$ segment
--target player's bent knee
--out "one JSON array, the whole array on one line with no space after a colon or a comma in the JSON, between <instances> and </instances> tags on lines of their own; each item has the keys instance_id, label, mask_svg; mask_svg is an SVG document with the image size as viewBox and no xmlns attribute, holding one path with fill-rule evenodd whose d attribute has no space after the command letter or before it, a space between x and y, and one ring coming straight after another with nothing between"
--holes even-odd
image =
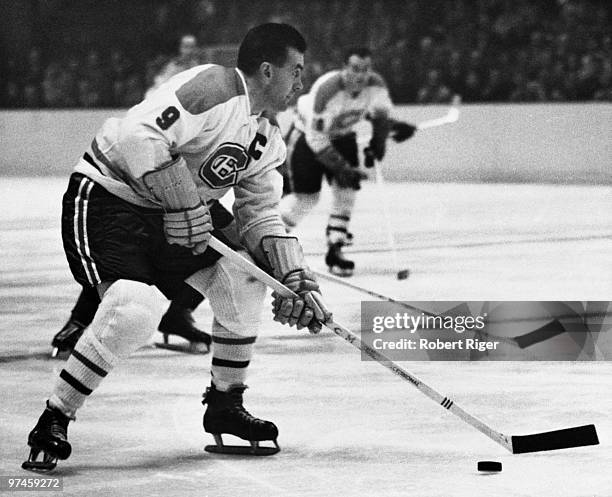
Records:
<instances>
[{"instance_id":1,"label":"player's bent knee","mask_svg":"<svg viewBox=\"0 0 612 497\"><path fill-rule=\"evenodd\" d=\"M103 297L102 302L94 320L97 338L102 343L112 352L119 356L126 356L147 342L156 329L163 311L160 305L159 292L152 286L143 283L127 280L118 280L108 287Z\"/></svg>"},{"instance_id":2,"label":"player's bent knee","mask_svg":"<svg viewBox=\"0 0 612 497\"><path fill-rule=\"evenodd\" d=\"M212 267L203 269L190 277L187 282L197 290L208 297L212 309L215 317L223 327L233 333L246 337L257 336L262 317L263 306L266 294L266 286L233 264L227 258L223 257ZM248 259L248 254L241 254Z\"/></svg>"}]
</instances>

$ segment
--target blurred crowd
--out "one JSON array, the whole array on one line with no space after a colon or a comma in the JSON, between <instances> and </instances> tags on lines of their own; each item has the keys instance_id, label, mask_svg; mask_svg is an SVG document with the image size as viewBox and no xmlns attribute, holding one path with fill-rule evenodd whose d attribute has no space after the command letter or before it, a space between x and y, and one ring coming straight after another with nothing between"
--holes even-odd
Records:
<instances>
[{"instance_id":1,"label":"blurred crowd","mask_svg":"<svg viewBox=\"0 0 612 497\"><path fill-rule=\"evenodd\" d=\"M28 50L4 57L0 106L12 108L128 107L142 100L145 92L176 72L211 60L210 46L235 46L249 27L267 21L292 23L302 31L309 42L306 73L306 89L321 74L342 64L342 53L348 45L367 45L373 50L375 67L386 79L396 103L445 103L457 92L467 102L612 101L612 66L611 9L609 2L593 0L329 0L147 0L111 3L119 10L110 21L91 24L87 31L63 28L73 16L96 16L95 3L84 2L90 10L74 13L76 2L50 0L47 21ZM129 16L120 9L131 9ZM105 23L113 22L112 30Z\"/></svg>"}]
</instances>

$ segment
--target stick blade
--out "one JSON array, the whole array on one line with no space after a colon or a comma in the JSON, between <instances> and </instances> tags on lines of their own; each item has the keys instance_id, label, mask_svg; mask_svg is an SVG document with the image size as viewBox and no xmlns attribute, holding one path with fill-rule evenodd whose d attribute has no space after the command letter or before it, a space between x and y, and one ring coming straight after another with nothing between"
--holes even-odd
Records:
<instances>
[{"instance_id":1,"label":"stick blade","mask_svg":"<svg viewBox=\"0 0 612 497\"><path fill-rule=\"evenodd\" d=\"M516 454L555 450L561 449L599 444L597 433L594 424L582 426L522 436L512 436L512 453Z\"/></svg>"}]
</instances>

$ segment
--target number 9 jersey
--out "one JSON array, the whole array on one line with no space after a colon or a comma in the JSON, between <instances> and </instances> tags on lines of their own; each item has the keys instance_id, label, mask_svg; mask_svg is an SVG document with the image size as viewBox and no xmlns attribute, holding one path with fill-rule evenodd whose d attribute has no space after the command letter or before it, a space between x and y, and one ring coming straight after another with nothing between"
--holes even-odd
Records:
<instances>
[{"instance_id":1,"label":"number 9 jersey","mask_svg":"<svg viewBox=\"0 0 612 497\"><path fill-rule=\"evenodd\" d=\"M256 224L261 235L262 223L268 226L267 232L284 233L284 228L277 211L277 205L282 192L282 178L275 169L285 161L286 149L279 128L273 116L252 114L244 75L238 69L209 64L195 67L175 76L151 93L144 101L128 110L124 117L108 119L97 134L90 147L74 169L98 183L111 193L131 203L144 207L161 208L142 181L144 175L168 164L180 157L185 161L202 200L206 202L221 198L230 188L234 189L235 200L234 209L239 230L243 236Z\"/></svg>"}]
</instances>

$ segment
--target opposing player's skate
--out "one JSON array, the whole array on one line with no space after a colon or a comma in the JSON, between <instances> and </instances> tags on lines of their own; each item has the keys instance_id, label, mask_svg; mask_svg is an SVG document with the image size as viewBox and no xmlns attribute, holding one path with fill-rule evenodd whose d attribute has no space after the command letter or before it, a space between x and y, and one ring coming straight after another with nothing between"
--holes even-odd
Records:
<instances>
[{"instance_id":1,"label":"opposing player's skate","mask_svg":"<svg viewBox=\"0 0 612 497\"><path fill-rule=\"evenodd\" d=\"M355 265L353 261L346 259L342 253L342 243L336 243L330 245L324 261L328 267L330 273L342 277L348 277L353 275Z\"/></svg>"},{"instance_id":2,"label":"opposing player's skate","mask_svg":"<svg viewBox=\"0 0 612 497\"><path fill-rule=\"evenodd\" d=\"M53 348L51 354L51 358L67 358L74 348L78 340L82 335L86 327L86 325L71 317L54 337L51 344Z\"/></svg>"},{"instance_id":3,"label":"opposing player's skate","mask_svg":"<svg viewBox=\"0 0 612 497\"><path fill-rule=\"evenodd\" d=\"M243 393L247 386L235 387L226 392L218 391L213 384L207 390L204 396L203 404L208 404L203 421L205 431L213 435L216 445L207 445L204 450L214 453L263 456L276 454L281 450L277 442L278 430L274 423L254 417L243 407ZM223 433L230 434L250 442L250 446L224 445L222 438ZM274 443L274 447L260 447L259 442L269 440Z\"/></svg>"},{"instance_id":4,"label":"opposing player's skate","mask_svg":"<svg viewBox=\"0 0 612 497\"><path fill-rule=\"evenodd\" d=\"M55 469L58 459L65 460L71 455L71 446L67 439L67 429L70 419L57 409L50 407L47 402L47 407L43 412L34 428L30 433L28 437L28 444L31 448L28 460L22 463L22 468L27 470L39 472L46 472ZM42 460L38 460L38 456L42 453Z\"/></svg>"},{"instance_id":5,"label":"opposing player's skate","mask_svg":"<svg viewBox=\"0 0 612 497\"><path fill-rule=\"evenodd\" d=\"M201 354L205 354L209 352L212 339L210 335L200 330L195 326L195 322L190 309L171 304L168 310L162 318L159 325L158 329L163 335L163 343L156 343L156 347L183 352ZM169 335L175 335L183 338L189 342L188 344L173 344L169 343Z\"/></svg>"}]
</instances>

